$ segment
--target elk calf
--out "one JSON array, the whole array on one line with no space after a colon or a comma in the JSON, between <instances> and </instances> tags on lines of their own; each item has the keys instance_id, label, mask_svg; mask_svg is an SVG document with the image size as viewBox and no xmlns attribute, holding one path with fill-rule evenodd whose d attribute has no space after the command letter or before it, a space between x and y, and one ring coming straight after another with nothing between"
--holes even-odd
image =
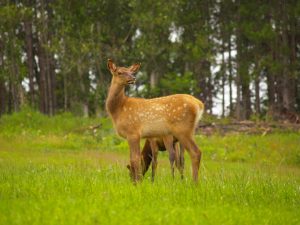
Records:
<instances>
[{"instance_id":1,"label":"elk calf","mask_svg":"<svg viewBox=\"0 0 300 225\"><path fill-rule=\"evenodd\" d=\"M141 164L140 138L149 138L164 137L170 135L175 137L189 153L192 162L193 178L196 183L198 180L198 174L201 157L201 152L194 140L193 137L197 124L203 114L204 104L199 100L190 95L184 94L179 94L150 99L138 98L129 97L125 95L125 85L136 83L133 74L139 70L141 64L134 64L129 67L117 67L112 60L108 60L107 66L112 75L112 79L106 102L106 108L113 121L114 126L118 134L122 137L127 139L130 150L130 161L133 180L135 183L142 178Z\"/></svg>"}]
</instances>

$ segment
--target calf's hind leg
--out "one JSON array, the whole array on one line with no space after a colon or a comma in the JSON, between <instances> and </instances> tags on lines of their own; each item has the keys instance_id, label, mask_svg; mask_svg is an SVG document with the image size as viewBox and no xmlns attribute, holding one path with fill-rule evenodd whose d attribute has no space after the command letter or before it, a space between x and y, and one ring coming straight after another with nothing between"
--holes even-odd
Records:
<instances>
[{"instance_id":1,"label":"calf's hind leg","mask_svg":"<svg viewBox=\"0 0 300 225\"><path fill-rule=\"evenodd\" d=\"M180 135L182 136L178 136L179 141L188 152L190 156L192 164L193 179L197 184L198 180L198 174L200 165L201 157L202 154L200 150L196 144L192 136L193 135L187 136Z\"/></svg>"}]
</instances>

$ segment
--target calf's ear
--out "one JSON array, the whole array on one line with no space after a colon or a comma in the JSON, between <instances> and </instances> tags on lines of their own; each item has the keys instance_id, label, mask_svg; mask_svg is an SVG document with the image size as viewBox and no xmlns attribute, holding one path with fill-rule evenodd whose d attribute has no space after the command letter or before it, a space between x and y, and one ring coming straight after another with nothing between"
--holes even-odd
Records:
<instances>
[{"instance_id":1,"label":"calf's ear","mask_svg":"<svg viewBox=\"0 0 300 225\"><path fill-rule=\"evenodd\" d=\"M114 60L108 59L107 64L107 66L111 73L115 72L117 69L117 67L113 61Z\"/></svg>"},{"instance_id":2,"label":"calf's ear","mask_svg":"<svg viewBox=\"0 0 300 225\"><path fill-rule=\"evenodd\" d=\"M133 64L133 65L129 67L129 70L134 73L135 73L140 69L141 63L137 63Z\"/></svg>"}]
</instances>

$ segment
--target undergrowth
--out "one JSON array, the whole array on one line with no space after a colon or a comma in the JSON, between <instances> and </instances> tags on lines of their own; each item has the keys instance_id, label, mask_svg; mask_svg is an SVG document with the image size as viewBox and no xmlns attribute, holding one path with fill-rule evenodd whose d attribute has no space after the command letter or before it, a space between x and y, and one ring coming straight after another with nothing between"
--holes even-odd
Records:
<instances>
[{"instance_id":1,"label":"undergrowth","mask_svg":"<svg viewBox=\"0 0 300 225\"><path fill-rule=\"evenodd\" d=\"M74 150L78 151L86 149L113 152L128 152L128 146L125 140L117 136L109 118L86 118L76 117L69 113L60 114L53 117L49 117L27 108L20 112L10 115L6 115L0 118L0 149L12 150L23 150L21 149L44 151L59 150ZM207 137L200 134L196 134L196 141L200 147L206 159L218 161L230 161L258 163L282 165L300 165L300 134L295 132L276 132L265 136L257 135L235 134L222 136L217 134Z\"/></svg>"}]
</instances>

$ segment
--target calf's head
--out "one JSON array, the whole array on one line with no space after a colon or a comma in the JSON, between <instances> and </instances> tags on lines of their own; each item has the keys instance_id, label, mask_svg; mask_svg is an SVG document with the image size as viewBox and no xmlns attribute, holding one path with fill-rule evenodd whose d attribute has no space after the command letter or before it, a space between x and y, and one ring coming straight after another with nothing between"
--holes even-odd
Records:
<instances>
[{"instance_id":1,"label":"calf's head","mask_svg":"<svg viewBox=\"0 0 300 225\"><path fill-rule=\"evenodd\" d=\"M119 67L110 59L108 59L107 66L109 70L113 77L114 82L116 82L121 85L123 85L134 84L136 79L134 75L139 69L141 64L139 63L134 64L129 67Z\"/></svg>"}]
</instances>

